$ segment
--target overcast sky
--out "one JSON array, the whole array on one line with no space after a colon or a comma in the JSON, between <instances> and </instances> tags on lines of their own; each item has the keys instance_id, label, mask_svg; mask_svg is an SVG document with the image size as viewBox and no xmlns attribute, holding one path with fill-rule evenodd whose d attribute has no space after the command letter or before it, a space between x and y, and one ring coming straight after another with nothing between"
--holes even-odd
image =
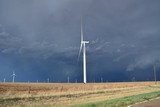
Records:
<instances>
[{"instance_id":1,"label":"overcast sky","mask_svg":"<svg viewBox=\"0 0 160 107\"><path fill-rule=\"evenodd\" d=\"M80 45L80 27L81 15L83 18L83 22L84 36L85 40L89 40L91 42L87 46L87 75L88 81L100 81L101 76L106 81L131 81L134 76L138 80L153 80L153 65L157 64L157 71L159 75L160 47L160 0L0 0L0 81L3 81L3 78L6 78L6 81L12 81L10 76L14 70L17 75L16 80L19 81L46 81L49 77L51 81L58 82L66 82L68 75L73 83L76 79L80 82L82 81L82 54L78 63L77 62L78 53Z\"/></svg>"}]
</instances>

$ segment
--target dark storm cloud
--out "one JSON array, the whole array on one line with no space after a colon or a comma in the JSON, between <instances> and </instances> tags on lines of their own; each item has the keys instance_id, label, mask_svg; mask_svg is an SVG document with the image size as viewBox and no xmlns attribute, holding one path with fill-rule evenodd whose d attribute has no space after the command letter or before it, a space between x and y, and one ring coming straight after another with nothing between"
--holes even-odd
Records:
<instances>
[{"instance_id":1,"label":"dark storm cloud","mask_svg":"<svg viewBox=\"0 0 160 107\"><path fill-rule=\"evenodd\" d=\"M87 48L88 60L89 65L88 69L91 71L93 76L108 72L133 71L137 69L146 69L156 63L159 63L160 59L160 42L159 44L160 36L160 1L158 0L121 0L44 0L7 0L0 0L0 51L2 55L14 56L20 56L20 59L31 58L35 61L39 61L46 66L43 70L53 71L59 71L59 75L63 74L66 75L74 75L76 78L75 72L80 71L82 69L75 64L77 60L77 55L80 42L80 17L83 16L83 26L85 39L91 41ZM36 71L40 70L30 65L28 66ZM58 68L58 64L66 68L65 70ZM30 62L28 59L24 64ZM52 67L53 65L57 65L57 67ZM78 72L77 75L82 75ZM32 65L36 66L36 63Z\"/></svg>"}]
</instances>

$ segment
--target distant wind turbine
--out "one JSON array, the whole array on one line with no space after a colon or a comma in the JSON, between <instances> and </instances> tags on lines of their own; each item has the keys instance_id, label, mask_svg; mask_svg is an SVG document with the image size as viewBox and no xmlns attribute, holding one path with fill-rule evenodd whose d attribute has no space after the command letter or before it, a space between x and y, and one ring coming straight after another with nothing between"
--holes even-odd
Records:
<instances>
[{"instance_id":1,"label":"distant wind turbine","mask_svg":"<svg viewBox=\"0 0 160 107\"><path fill-rule=\"evenodd\" d=\"M13 73L11 76L13 77L12 80L13 84L15 82L15 78L16 76L14 70Z\"/></svg>"},{"instance_id":2,"label":"distant wind turbine","mask_svg":"<svg viewBox=\"0 0 160 107\"><path fill-rule=\"evenodd\" d=\"M5 77L3 82L5 83L6 81Z\"/></svg>"},{"instance_id":3,"label":"distant wind turbine","mask_svg":"<svg viewBox=\"0 0 160 107\"><path fill-rule=\"evenodd\" d=\"M83 32L82 21L82 17L81 19L81 41L79 53L78 58L78 62L79 60L79 58L81 53L82 47L83 49L83 79L84 85L87 81L86 74L86 44L90 42L88 41L84 41L83 38Z\"/></svg>"},{"instance_id":4,"label":"distant wind turbine","mask_svg":"<svg viewBox=\"0 0 160 107\"><path fill-rule=\"evenodd\" d=\"M103 78L101 76L101 83L103 83Z\"/></svg>"},{"instance_id":5,"label":"distant wind turbine","mask_svg":"<svg viewBox=\"0 0 160 107\"><path fill-rule=\"evenodd\" d=\"M77 83L77 79L76 78L75 83Z\"/></svg>"},{"instance_id":6,"label":"distant wind turbine","mask_svg":"<svg viewBox=\"0 0 160 107\"><path fill-rule=\"evenodd\" d=\"M67 81L69 84L70 80L69 75L67 78Z\"/></svg>"},{"instance_id":7,"label":"distant wind turbine","mask_svg":"<svg viewBox=\"0 0 160 107\"><path fill-rule=\"evenodd\" d=\"M153 67L154 72L154 76L155 84L157 83L157 79L156 72L156 64L154 64Z\"/></svg>"},{"instance_id":8,"label":"distant wind turbine","mask_svg":"<svg viewBox=\"0 0 160 107\"><path fill-rule=\"evenodd\" d=\"M48 77L47 79L47 83L51 82L50 81Z\"/></svg>"}]
</instances>

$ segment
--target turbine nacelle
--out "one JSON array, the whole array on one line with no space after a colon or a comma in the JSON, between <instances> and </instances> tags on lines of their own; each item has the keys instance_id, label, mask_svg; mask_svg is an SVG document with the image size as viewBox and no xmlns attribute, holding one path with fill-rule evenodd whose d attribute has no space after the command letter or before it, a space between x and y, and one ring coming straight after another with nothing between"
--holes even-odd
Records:
<instances>
[{"instance_id":1,"label":"turbine nacelle","mask_svg":"<svg viewBox=\"0 0 160 107\"><path fill-rule=\"evenodd\" d=\"M15 72L12 72L14 73L10 76L16 76Z\"/></svg>"},{"instance_id":2,"label":"turbine nacelle","mask_svg":"<svg viewBox=\"0 0 160 107\"><path fill-rule=\"evenodd\" d=\"M12 76L16 76L14 73Z\"/></svg>"},{"instance_id":3,"label":"turbine nacelle","mask_svg":"<svg viewBox=\"0 0 160 107\"><path fill-rule=\"evenodd\" d=\"M81 41L81 44L85 44L90 42L89 41Z\"/></svg>"},{"instance_id":4,"label":"turbine nacelle","mask_svg":"<svg viewBox=\"0 0 160 107\"><path fill-rule=\"evenodd\" d=\"M13 70L13 74L10 76L16 76L15 72Z\"/></svg>"}]
</instances>

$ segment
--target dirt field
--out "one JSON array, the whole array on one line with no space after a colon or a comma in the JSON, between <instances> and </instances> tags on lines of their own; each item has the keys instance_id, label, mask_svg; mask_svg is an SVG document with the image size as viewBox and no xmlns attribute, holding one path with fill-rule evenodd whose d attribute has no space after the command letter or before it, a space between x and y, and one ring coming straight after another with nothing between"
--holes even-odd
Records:
<instances>
[{"instance_id":1,"label":"dirt field","mask_svg":"<svg viewBox=\"0 0 160 107\"><path fill-rule=\"evenodd\" d=\"M21 106L22 105L27 105L32 106L39 105L39 103L48 106L48 105L61 106L65 107L64 106L82 103L98 101L122 97L132 95L144 93L160 90L160 86L159 84L155 85L154 82L124 82L122 83L91 83L87 84L73 83L72 84L62 83L57 84L53 83L54 84L48 83L13 83L15 84L9 83L0 83L0 106L10 106L17 107L17 105Z\"/></svg>"}]
</instances>

